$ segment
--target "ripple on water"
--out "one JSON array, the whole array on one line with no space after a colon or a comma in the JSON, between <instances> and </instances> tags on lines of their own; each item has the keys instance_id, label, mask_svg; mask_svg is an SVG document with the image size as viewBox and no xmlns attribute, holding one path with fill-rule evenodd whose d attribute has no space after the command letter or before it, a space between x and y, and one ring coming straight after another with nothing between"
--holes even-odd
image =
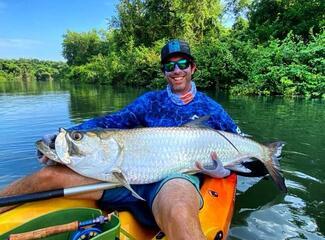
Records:
<instances>
[{"instance_id":1,"label":"ripple on water","mask_svg":"<svg viewBox=\"0 0 325 240\"><path fill-rule=\"evenodd\" d=\"M307 191L306 187L301 184L301 183L287 179L285 181L287 188L289 188L302 191L304 192L308 192Z\"/></svg>"},{"instance_id":2,"label":"ripple on water","mask_svg":"<svg viewBox=\"0 0 325 240\"><path fill-rule=\"evenodd\" d=\"M272 240L291 239L322 239L321 234L317 232L318 228L315 220L307 215L304 210L306 205L303 200L295 196L287 195L285 199L286 204L283 203L271 206L266 206L260 209L253 211L246 219L246 226L233 226L230 230L230 239L239 239L246 240L257 239L255 240L264 239Z\"/></svg>"}]
</instances>

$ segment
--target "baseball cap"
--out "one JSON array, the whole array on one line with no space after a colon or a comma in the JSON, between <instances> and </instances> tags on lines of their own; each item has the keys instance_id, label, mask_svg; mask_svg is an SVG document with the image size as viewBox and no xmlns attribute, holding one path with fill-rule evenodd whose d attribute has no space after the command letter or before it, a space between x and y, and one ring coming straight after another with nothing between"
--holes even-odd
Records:
<instances>
[{"instance_id":1,"label":"baseball cap","mask_svg":"<svg viewBox=\"0 0 325 240\"><path fill-rule=\"evenodd\" d=\"M190 48L188 43L184 41L176 39L172 39L174 40L171 40L162 48L161 53L161 63L165 63L166 60L171 57L178 54L183 54L190 58L193 62L194 61L194 57L191 54Z\"/></svg>"}]
</instances>

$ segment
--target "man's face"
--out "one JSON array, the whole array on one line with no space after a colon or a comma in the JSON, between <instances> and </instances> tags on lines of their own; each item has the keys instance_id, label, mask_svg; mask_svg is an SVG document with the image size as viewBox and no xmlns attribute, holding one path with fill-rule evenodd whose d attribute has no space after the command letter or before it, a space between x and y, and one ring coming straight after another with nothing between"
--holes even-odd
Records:
<instances>
[{"instance_id":1,"label":"man's face","mask_svg":"<svg viewBox=\"0 0 325 240\"><path fill-rule=\"evenodd\" d=\"M176 63L174 70L169 72L165 70L164 69L164 74L174 93L182 95L188 92L191 88L191 83L192 75L194 72L196 67L194 63L188 65L188 67L184 69L180 69L178 65ZM168 59L167 63L172 62L177 62L180 60L185 59L189 60L183 56L175 56Z\"/></svg>"}]
</instances>

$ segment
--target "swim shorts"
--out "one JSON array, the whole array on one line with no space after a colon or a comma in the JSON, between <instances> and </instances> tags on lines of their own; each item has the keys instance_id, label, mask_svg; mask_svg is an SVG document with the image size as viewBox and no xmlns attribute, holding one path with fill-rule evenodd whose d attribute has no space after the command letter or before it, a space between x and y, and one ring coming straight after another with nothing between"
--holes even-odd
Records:
<instances>
[{"instance_id":1,"label":"swim shorts","mask_svg":"<svg viewBox=\"0 0 325 240\"><path fill-rule=\"evenodd\" d=\"M203 205L203 199L200 193L200 180L199 176L195 175L189 175L180 173L176 173L170 175L162 180L158 182L148 184L130 185L136 193L147 201L140 200L133 196L131 192L127 189L123 187L105 190L101 198L98 203L100 208L109 211L115 211L113 210L121 211L126 210L131 212L139 222L141 222L143 225L151 227L156 226L156 224L151 211L153 202L158 193L165 183L172 179L179 178L184 179L188 181L193 184L199 194L200 198L200 207L204 206Z\"/></svg>"}]
</instances>

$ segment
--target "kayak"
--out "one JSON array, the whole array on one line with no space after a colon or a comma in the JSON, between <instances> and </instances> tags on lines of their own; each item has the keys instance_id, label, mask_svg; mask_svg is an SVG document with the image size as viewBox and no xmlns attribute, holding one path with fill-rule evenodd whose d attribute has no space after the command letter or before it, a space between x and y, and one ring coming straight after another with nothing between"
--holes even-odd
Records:
<instances>
[{"instance_id":1,"label":"kayak","mask_svg":"<svg viewBox=\"0 0 325 240\"><path fill-rule=\"evenodd\" d=\"M203 208L200 211L199 216L202 228L208 239L226 239L230 225L233 213L235 200L237 177L234 173L229 176L222 179L211 178L206 176L201 187L201 193L204 200ZM97 209L96 201L68 199L64 197L34 202L24 204L0 215L0 238L10 231L23 224L41 216L52 212L64 209L81 208L90 208ZM128 211L122 211L117 214L120 222L120 239L139 239L143 240L158 239L165 239L164 234L157 229L149 229L142 226L137 221Z\"/></svg>"}]
</instances>

